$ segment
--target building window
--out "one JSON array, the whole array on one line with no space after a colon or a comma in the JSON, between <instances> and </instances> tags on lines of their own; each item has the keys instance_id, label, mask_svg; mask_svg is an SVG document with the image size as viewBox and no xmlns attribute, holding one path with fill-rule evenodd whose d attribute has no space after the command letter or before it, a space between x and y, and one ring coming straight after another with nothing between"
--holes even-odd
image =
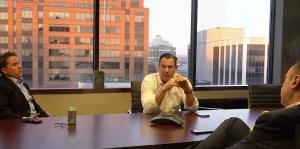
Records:
<instances>
[{"instance_id":1,"label":"building window","mask_svg":"<svg viewBox=\"0 0 300 149\"><path fill-rule=\"evenodd\" d=\"M76 81L83 82L91 82L92 80L92 75L90 74L76 74Z\"/></svg>"},{"instance_id":2,"label":"building window","mask_svg":"<svg viewBox=\"0 0 300 149\"><path fill-rule=\"evenodd\" d=\"M22 61L22 68L32 68L32 61Z\"/></svg>"},{"instance_id":3,"label":"building window","mask_svg":"<svg viewBox=\"0 0 300 149\"><path fill-rule=\"evenodd\" d=\"M100 57L120 57L120 51L105 50L100 50Z\"/></svg>"},{"instance_id":4,"label":"building window","mask_svg":"<svg viewBox=\"0 0 300 149\"><path fill-rule=\"evenodd\" d=\"M22 57L23 56L32 56L32 49L23 49Z\"/></svg>"},{"instance_id":5,"label":"building window","mask_svg":"<svg viewBox=\"0 0 300 149\"><path fill-rule=\"evenodd\" d=\"M69 50L67 49L49 49L49 56L66 56L66 57L70 56Z\"/></svg>"},{"instance_id":6,"label":"building window","mask_svg":"<svg viewBox=\"0 0 300 149\"><path fill-rule=\"evenodd\" d=\"M7 5L7 0L0 0L0 7L5 7L6 9Z\"/></svg>"},{"instance_id":7,"label":"building window","mask_svg":"<svg viewBox=\"0 0 300 149\"><path fill-rule=\"evenodd\" d=\"M69 62L65 61L50 61L49 64L49 68L53 68L68 69L69 67Z\"/></svg>"},{"instance_id":8,"label":"building window","mask_svg":"<svg viewBox=\"0 0 300 149\"><path fill-rule=\"evenodd\" d=\"M0 32L7 32L8 30L8 25L6 24L0 24Z\"/></svg>"},{"instance_id":9,"label":"building window","mask_svg":"<svg viewBox=\"0 0 300 149\"><path fill-rule=\"evenodd\" d=\"M69 44L69 37L65 37L55 36L50 36L49 39L49 43L52 44Z\"/></svg>"},{"instance_id":10,"label":"building window","mask_svg":"<svg viewBox=\"0 0 300 149\"><path fill-rule=\"evenodd\" d=\"M68 12L49 12L49 14L48 14L50 19L69 19L70 17L70 13Z\"/></svg>"},{"instance_id":11,"label":"building window","mask_svg":"<svg viewBox=\"0 0 300 149\"><path fill-rule=\"evenodd\" d=\"M49 76L49 80L52 81L66 81L70 80L69 74L65 73L50 73Z\"/></svg>"},{"instance_id":12,"label":"building window","mask_svg":"<svg viewBox=\"0 0 300 149\"><path fill-rule=\"evenodd\" d=\"M93 31L93 27L91 26L75 26L74 29L75 27L75 32L83 32L81 33L85 32L92 33Z\"/></svg>"},{"instance_id":13,"label":"building window","mask_svg":"<svg viewBox=\"0 0 300 149\"><path fill-rule=\"evenodd\" d=\"M93 66L93 62L76 62L75 64L75 68L78 69L91 69Z\"/></svg>"},{"instance_id":14,"label":"building window","mask_svg":"<svg viewBox=\"0 0 300 149\"><path fill-rule=\"evenodd\" d=\"M48 5L50 7L68 7L68 4L61 2L49 2Z\"/></svg>"},{"instance_id":15,"label":"building window","mask_svg":"<svg viewBox=\"0 0 300 149\"><path fill-rule=\"evenodd\" d=\"M77 13L76 12L75 17L76 20L87 21L92 21L93 19L93 14L91 13Z\"/></svg>"},{"instance_id":16,"label":"building window","mask_svg":"<svg viewBox=\"0 0 300 149\"><path fill-rule=\"evenodd\" d=\"M100 44L110 46L118 46L120 43L120 39L115 39L109 38L103 39L104 38L100 39Z\"/></svg>"},{"instance_id":17,"label":"building window","mask_svg":"<svg viewBox=\"0 0 300 149\"><path fill-rule=\"evenodd\" d=\"M144 22L144 15L141 13L137 13L135 17L135 22L138 22L136 23L140 22Z\"/></svg>"},{"instance_id":18,"label":"building window","mask_svg":"<svg viewBox=\"0 0 300 149\"><path fill-rule=\"evenodd\" d=\"M32 43L32 36L22 36L22 43Z\"/></svg>"},{"instance_id":19,"label":"building window","mask_svg":"<svg viewBox=\"0 0 300 149\"><path fill-rule=\"evenodd\" d=\"M76 44L83 45L81 44L86 45L91 45L92 43L92 38L77 37L76 37L75 40L75 44Z\"/></svg>"},{"instance_id":20,"label":"building window","mask_svg":"<svg viewBox=\"0 0 300 149\"><path fill-rule=\"evenodd\" d=\"M104 27L100 27L100 33L117 34L120 33L120 27L116 26L106 26Z\"/></svg>"},{"instance_id":21,"label":"building window","mask_svg":"<svg viewBox=\"0 0 300 149\"><path fill-rule=\"evenodd\" d=\"M102 14L101 13L101 18L100 16L101 21L106 21L119 22L121 17L119 16L121 15L115 14L104 14L106 15Z\"/></svg>"},{"instance_id":22,"label":"building window","mask_svg":"<svg viewBox=\"0 0 300 149\"><path fill-rule=\"evenodd\" d=\"M69 32L70 31L68 26L53 25L49 25L49 31L52 32Z\"/></svg>"},{"instance_id":23,"label":"building window","mask_svg":"<svg viewBox=\"0 0 300 149\"><path fill-rule=\"evenodd\" d=\"M91 51L93 50L85 49L76 49L75 54L76 57L87 57L91 56Z\"/></svg>"},{"instance_id":24,"label":"building window","mask_svg":"<svg viewBox=\"0 0 300 149\"><path fill-rule=\"evenodd\" d=\"M0 20L7 20L8 18L7 12L0 12Z\"/></svg>"},{"instance_id":25,"label":"building window","mask_svg":"<svg viewBox=\"0 0 300 149\"><path fill-rule=\"evenodd\" d=\"M32 23L22 23L22 30L25 31L32 31Z\"/></svg>"},{"instance_id":26,"label":"building window","mask_svg":"<svg viewBox=\"0 0 300 149\"><path fill-rule=\"evenodd\" d=\"M118 62L101 62L100 65L100 69L120 69L120 63Z\"/></svg>"},{"instance_id":27,"label":"building window","mask_svg":"<svg viewBox=\"0 0 300 149\"><path fill-rule=\"evenodd\" d=\"M0 44L7 44L8 42L8 37L6 37L0 36Z\"/></svg>"},{"instance_id":28,"label":"building window","mask_svg":"<svg viewBox=\"0 0 300 149\"><path fill-rule=\"evenodd\" d=\"M32 12L31 8L23 8L22 11L22 18L32 18Z\"/></svg>"}]
</instances>

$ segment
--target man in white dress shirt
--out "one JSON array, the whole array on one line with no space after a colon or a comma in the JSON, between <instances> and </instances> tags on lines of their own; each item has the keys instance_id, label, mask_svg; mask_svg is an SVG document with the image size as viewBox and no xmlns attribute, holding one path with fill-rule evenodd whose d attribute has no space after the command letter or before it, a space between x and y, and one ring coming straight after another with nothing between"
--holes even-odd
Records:
<instances>
[{"instance_id":1,"label":"man in white dress shirt","mask_svg":"<svg viewBox=\"0 0 300 149\"><path fill-rule=\"evenodd\" d=\"M155 113L164 112L166 113L178 111L183 103L185 109L195 112L198 107L198 101L194 94L191 84L188 79L176 73L178 68L177 63L177 57L171 54L165 53L160 56L158 67L159 71L158 73L153 73L148 75L143 79L141 89L141 99L144 113Z\"/></svg>"}]
</instances>

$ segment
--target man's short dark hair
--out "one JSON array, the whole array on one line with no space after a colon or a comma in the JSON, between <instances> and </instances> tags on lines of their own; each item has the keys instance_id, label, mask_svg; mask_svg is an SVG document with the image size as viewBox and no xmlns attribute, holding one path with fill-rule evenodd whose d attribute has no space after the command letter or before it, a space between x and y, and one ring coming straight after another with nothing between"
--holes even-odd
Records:
<instances>
[{"instance_id":1,"label":"man's short dark hair","mask_svg":"<svg viewBox=\"0 0 300 149\"><path fill-rule=\"evenodd\" d=\"M7 60L8 58L14 56L18 56L13 52L7 52L1 55L0 56L0 73L3 74L2 69L3 68L7 66Z\"/></svg>"},{"instance_id":2,"label":"man's short dark hair","mask_svg":"<svg viewBox=\"0 0 300 149\"><path fill-rule=\"evenodd\" d=\"M172 54L169 53L165 53L161 55L159 59L159 65L161 62L162 57L163 58L168 58L166 59L172 58L174 61L176 67L177 63L177 57Z\"/></svg>"}]
</instances>

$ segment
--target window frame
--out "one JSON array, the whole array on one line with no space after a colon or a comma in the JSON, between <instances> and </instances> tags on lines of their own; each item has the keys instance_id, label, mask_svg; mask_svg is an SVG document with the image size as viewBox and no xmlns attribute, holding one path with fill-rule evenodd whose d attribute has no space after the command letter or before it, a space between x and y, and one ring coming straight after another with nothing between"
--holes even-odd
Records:
<instances>
[{"instance_id":1,"label":"window frame","mask_svg":"<svg viewBox=\"0 0 300 149\"><path fill-rule=\"evenodd\" d=\"M192 0L191 5L191 19L190 48L188 54L189 61L188 62L188 67L190 71L188 75L188 79L190 80L193 87L195 91L200 91L221 90L248 90L248 85L224 86L195 86L196 82L196 60L197 50L196 52L197 46L197 26L198 14L197 16L198 8L198 0ZM100 93L123 92L129 92L131 88L115 88L93 89L94 88L88 89L64 88L62 89L45 89L41 88L39 89L33 88L33 94L71 94L94 93ZM100 6L98 0L94 0L93 11L93 38L92 36L93 44L93 74L95 71L99 71L99 45L96 43L99 43L99 34L100 30L99 25L99 12ZM272 79L273 61L274 39L274 32L273 34L274 29L275 11L275 6L276 0L270 0L270 9L269 42L268 54L269 58L267 62L268 69L267 72L267 83L270 83Z\"/></svg>"}]
</instances>

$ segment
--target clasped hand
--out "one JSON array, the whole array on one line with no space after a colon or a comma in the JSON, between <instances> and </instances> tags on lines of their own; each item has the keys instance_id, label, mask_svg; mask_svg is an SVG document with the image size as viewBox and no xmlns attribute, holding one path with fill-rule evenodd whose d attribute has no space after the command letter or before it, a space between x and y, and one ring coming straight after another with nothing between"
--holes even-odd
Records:
<instances>
[{"instance_id":1,"label":"clasped hand","mask_svg":"<svg viewBox=\"0 0 300 149\"><path fill-rule=\"evenodd\" d=\"M188 92L192 90L189 85L188 79L182 76L176 75L178 76L175 76L169 80L166 84L166 89L168 90L174 86L182 88L185 92Z\"/></svg>"}]
</instances>

